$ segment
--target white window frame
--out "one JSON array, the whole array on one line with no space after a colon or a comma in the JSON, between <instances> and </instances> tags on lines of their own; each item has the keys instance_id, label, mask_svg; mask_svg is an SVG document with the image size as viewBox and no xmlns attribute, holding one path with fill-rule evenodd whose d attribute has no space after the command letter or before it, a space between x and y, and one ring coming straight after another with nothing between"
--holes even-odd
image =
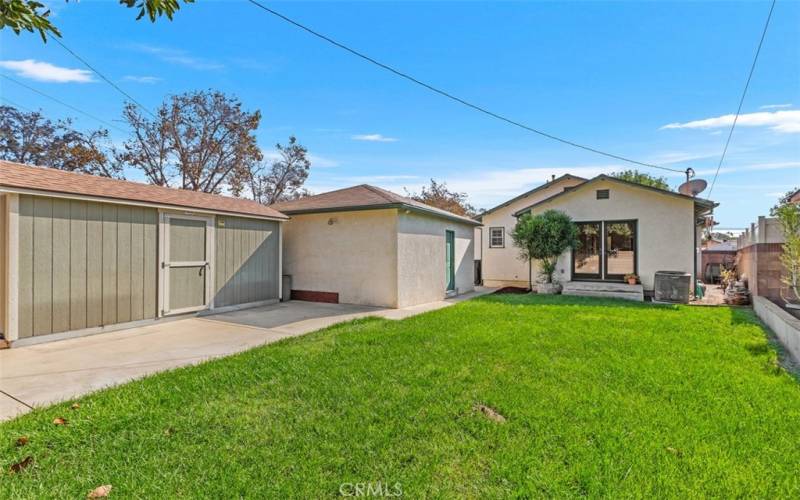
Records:
<instances>
[{"instance_id":1,"label":"white window frame","mask_svg":"<svg viewBox=\"0 0 800 500\"><path fill-rule=\"evenodd\" d=\"M505 227L490 227L489 230L489 239L488 237L489 248L505 248ZM499 230L500 234L501 244L499 245L493 245L494 234L495 230Z\"/></svg>"}]
</instances>

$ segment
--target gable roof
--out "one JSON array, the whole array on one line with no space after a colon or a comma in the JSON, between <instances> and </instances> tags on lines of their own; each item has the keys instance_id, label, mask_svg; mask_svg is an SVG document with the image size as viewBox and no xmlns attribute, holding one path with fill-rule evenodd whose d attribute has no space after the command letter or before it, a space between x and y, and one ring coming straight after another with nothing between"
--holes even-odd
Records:
<instances>
[{"instance_id":1,"label":"gable roof","mask_svg":"<svg viewBox=\"0 0 800 500\"><path fill-rule=\"evenodd\" d=\"M475 219L481 220L486 215L511 204L530 195L553 185L563 180L575 179L576 180L586 181L587 179L577 176L569 174L565 174L563 175L536 187L509 200L485 211L478 215Z\"/></svg>"},{"instance_id":2,"label":"gable roof","mask_svg":"<svg viewBox=\"0 0 800 500\"><path fill-rule=\"evenodd\" d=\"M60 170L52 168L32 166L0 160L0 191L26 192L31 191L71 197L87 197L96 198L100 201L134 202L149 205L162 205L168 207L198 209L235 215L242 215L274 219L288 219L288 217L274 209L251 200L230 197L194 191L152 185Z\"/></svg>"},{"instance_id":3,"label":"gable roof","mask_svg":"<svg viewBox=\"0 0 800 500\"><path fill-rule=\"evenodd\" d=\"M605 180L618 183L632 187L649 190L664 195L671 196L693 201L698 206L705 210L709 210L719 205L711 200L689 196L676 192L625 180L604 174L601 174L581 184L575 186L557 194L521 209L513 214L516 218L535 207L553 200L564 195L577 191L597 182Z\"/></svg>"},{"instance_id":4,"label":"gable roof","mask_svg":"<svg viewBox=\"0 0 800 500\"><path fill-rule=\"evenodd\" d=\"M390 208L404 208L436 216L474 225L480 225L480 223L468 217L459 215L440 209L374 186L364 184L280 203L272 205L273 208L289 215L298 214Z\"/></svg>"}]
</instances>

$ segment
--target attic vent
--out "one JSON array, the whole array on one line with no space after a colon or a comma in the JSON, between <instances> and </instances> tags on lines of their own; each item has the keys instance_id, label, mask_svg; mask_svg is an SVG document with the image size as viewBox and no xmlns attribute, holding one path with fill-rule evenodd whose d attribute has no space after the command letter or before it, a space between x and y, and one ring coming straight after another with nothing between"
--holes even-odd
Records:
<instances>
[{"instance_id":1,"label":"attic vent","mask_svg":"<svg viewBox=\"0 0 800 500\"><path fill-rule=\"evenodd\" d=\"M609 190L607 189L603 189L601 190L597 190L596 193L596 198L599 199L609 199Z\"/></svg>"}]
</instances>

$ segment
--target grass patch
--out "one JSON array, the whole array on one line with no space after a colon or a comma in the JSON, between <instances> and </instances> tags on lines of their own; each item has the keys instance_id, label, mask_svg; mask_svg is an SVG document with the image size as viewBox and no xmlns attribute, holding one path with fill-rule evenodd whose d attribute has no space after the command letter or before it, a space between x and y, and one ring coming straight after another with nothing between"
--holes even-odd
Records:
<instances>
[{"instance_id":1,"label":"grass patch","mask_svg":"<svg viewBox=\"0 0 800 500\"><path fill-rule=\"evenodd\" d=\"M800 385L776 363L776 354L749 309L642 305L616 301L523 295L493 295L401 321L362 319L198 366L179 369L34 412L0 425L0 495L17 498L77 498L103 483L113 485L112 497L314 497L339 495L341 483L399 484L406 496L480 497L515 496L795 496L800 495ZM34 462L17 474L8 474L9 466L31 455ZM21 435L29 437L26 446L14 444ZM67 425L53 425L56 417L67 418Z\"/></svg>"}]
</instances>

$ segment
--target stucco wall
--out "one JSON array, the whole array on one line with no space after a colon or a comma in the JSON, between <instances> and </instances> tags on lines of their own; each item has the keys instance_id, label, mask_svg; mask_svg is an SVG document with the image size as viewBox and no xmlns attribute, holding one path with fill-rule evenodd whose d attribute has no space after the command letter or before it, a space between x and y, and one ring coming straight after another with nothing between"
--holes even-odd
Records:
<instances>
[{"instance_id":1,"label":"stucco wall","mask_svg":"<svg viewBox=\"0 0 800 500\"><path fill-rule=\"evenodd\" d=\"M292 289L329 292L339 293L339 302L389 307L397 307L397 209L385 209L315 214L293 215L284 227L284 250L283 259L284 273L292 275Z\"/></svg>"},{"instance_id":2,"label":"stucco wall","mask_svg":"<svg viewBox=\"0 0 800 500\"><path fill-rule=\"evenodd\" d=\"M637 248L638 272L645 290L652 290L654 286L654 275L656 271L665 270L693 273L695 253L694 242L694 204L692 200L674 197L639 188L627 186L611 181L599 181L583 189L573 191L536 207L533 213L540 213L548 209L557 209L570 215L575 222L609 220L637 220ZM570 252L566 252L559 260L556 277L562 281L570 281L571 261ZM610 199L596 200L597 189L609 189Z\"/></svg>"},{"instance_id":3,"label":"stucco wall","mask_svg":"<svg viewBox=\"0 0 800 500\"><path fill-rule=\"evenodd\" d=\"M398 308L440 300L446 297L446 275L445 232L451 229L455 234L455 260L456 288L458 293L464 293L474 289L474 226L411 212L400 211L397 228L398 280Z\"/></svg>"},{"instance_id":4,"label":"stucco wall","mask_svg":"<svg viewBox=\"0 0 800 500\"><path fill-rule=\"evenodd\" d=\"M496 210L484 216L482 220L483 226L483 235L481 245L483 282L485 286L514 286L527 287L529 283L529 267L528 263L518 258L519 252L510 239L509 234L517 222L513 214L517 211L563 191L565 187L574 186L584 181L577 179L569 178L561 180ZM503 227L505 235L505 248L489 248L490 227ZM534 280L538 272L534 263Z\"/></svg>"}]
</instances>

